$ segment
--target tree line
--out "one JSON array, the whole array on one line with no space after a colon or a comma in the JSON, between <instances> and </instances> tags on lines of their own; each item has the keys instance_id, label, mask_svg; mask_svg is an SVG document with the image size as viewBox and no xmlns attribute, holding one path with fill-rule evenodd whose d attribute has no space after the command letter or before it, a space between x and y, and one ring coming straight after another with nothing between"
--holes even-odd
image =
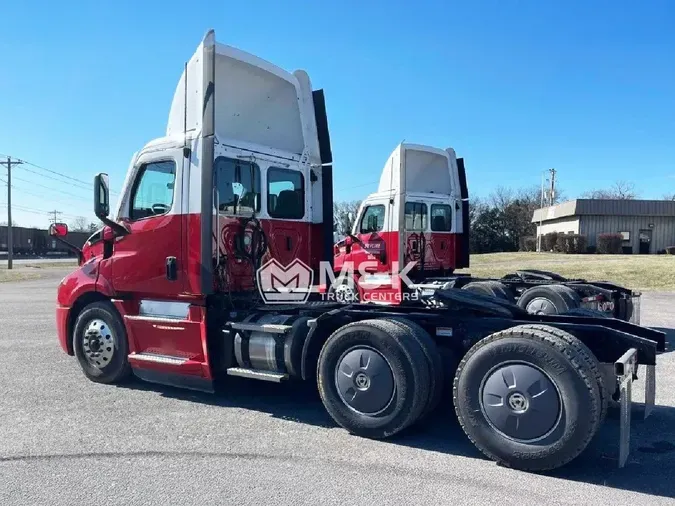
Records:
<instances>
[{"instance_id":1,"label":"tree line","mask_svg":"<svg viewBox=\"0 0 675 506\"><path fill-rule=\"evenodd\" d=\"M525 249L524 239L536 236L536 223L532 222L534 211L541 207L542 198L541 187L535 186L516 188L502 186L498 187L486 197L473 197L469 200L470 248L471 253L483 253L517 251ZM618 181L606 188L600 188L582 193L579 198L597 199L632 200L641 197L633 182ZM335 202L334 207L334 231L340 238L351 232L361 201L356 200ZM566 199L563 191L558 189L552 204L560 203ZM663 195L663 200L675 200L675 193Z\"/></svg>"}]
</instances>

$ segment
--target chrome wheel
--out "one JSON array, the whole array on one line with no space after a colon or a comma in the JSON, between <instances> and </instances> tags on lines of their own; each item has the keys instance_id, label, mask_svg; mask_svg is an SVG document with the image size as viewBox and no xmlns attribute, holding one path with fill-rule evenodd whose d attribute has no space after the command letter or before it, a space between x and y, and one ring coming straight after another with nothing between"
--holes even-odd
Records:
<instances>
[{"instance_id":1,"label":"chrome wheel","mask_svg":"<svg viewBox=\"0 0 675 506\"><path fill-rule=\"evenodd\" d=\"M358 301L358 295L355 289L351 283L347 282L339 285L334 290L336 302L343 303L352 303Z\"/></svg>"},{"instance_id":2,"label":"chrome wheel","mask_svg":"<svg viewBox=\"0 0 675 506\"><path fill-rule=\"evenodd\" d=\"M541 297L535 298L527 304L526 311L531 314L557 314L557 309L551 300Z\"/></svg>"},{"instance_id":3,"label":"chrome wheel","mask_svg":"<svg viewBox=\"0 0 675 506\"><path fill-rule=\"evenodd\" d=\"M106 322L100 319L95 319L90 321L85 329L83 338L82 347L86 360L94 367L100 369L104 367L110 363L114 354L115 349L113 332Z\"/></svg>"}]
</instances>

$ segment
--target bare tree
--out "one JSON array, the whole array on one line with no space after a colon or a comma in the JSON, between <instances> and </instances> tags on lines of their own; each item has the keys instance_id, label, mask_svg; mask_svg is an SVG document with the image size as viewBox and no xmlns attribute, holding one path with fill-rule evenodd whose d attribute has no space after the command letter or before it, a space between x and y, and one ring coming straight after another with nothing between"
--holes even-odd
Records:
<instances>
[{"instance_id":1,"label":"bare tree","mask_svg":"<svg viewBox=\"0 0 675 506\"><path fill-rule=\"evenodd\" d=\"M675 193L670 193L672 194L664 194L663 199L663 200L674 201L675 201Z\"/></svg>"},{"instance_id":2,"label":"bare tree","mask_svg":"<svg viewBox=\"0 0 675 506\"><path fill-rule=\"evenodd\" d=\"M92 233L96 232L100 227L101 229L101 224L99 223L91 222L88 226L88 231Z\"/></svg>"},{"instance_id":3,"label":"bare tree","mask_svg":"<svg viewBox=\"0 0 675 506\"><path fill-rule=\"evenodd\" d=\"M361 203L361 201L351 201L347 202L334 202L334 231L343 236L351 233L354 221Z\"/></svg>"},{"instance_id":4,"label":"bare tree","mask_svg":"<svg viewBox=\"0 0 675 506\"><path fill-rule=\"evenodd\" d=\"M610 188L593 190L585 192L581 195L581 198L611 200L631 200L635 199L639 196L634 183L620 180L614 183Z\"/></svg>"},{"instance_id":5,"label":"bare tree","mask_svg":"<svg viewBox=\"0 0 675 506\"><path fill-rule=\"evenodd\" d=\"M84 217L76 217L71 224L71 229L76 232L84 232L89 231L89 225L88 220Z\"/></svg>"},{"instance_id":6,"label":"bare tree","mask_svg":"<svg viewBox=\"0 0 675 506\"><path fill-rule=\"evenodd\" d=\"M8 225L8 221L4 220L6 221L0 221L0 226L6 226ZM19 227L19 224L14 220L12 220L12 226L15 227Z\"/></svg>"}]
</instances>

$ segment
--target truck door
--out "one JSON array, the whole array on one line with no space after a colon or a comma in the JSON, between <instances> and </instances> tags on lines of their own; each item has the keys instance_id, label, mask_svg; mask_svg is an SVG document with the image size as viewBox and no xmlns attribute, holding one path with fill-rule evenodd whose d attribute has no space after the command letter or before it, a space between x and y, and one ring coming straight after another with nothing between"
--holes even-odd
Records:
<instances>
[{"instance_id":1,"label":"truck door","mask_svg":"<svg viewBox=\"0 0 675 506\"><path fill-rule=\"evenodd\" d=\"M267 213L271 219L265 221L264 225L269 238L269 246L271 255L284 265L289 265L297 258L310 265L309 248L310 225L306 205L305 177L301 171L271 166L267 171Z\"/></svg>"},{"instance_id":2,"label":"truck door","mask_svg":"<svg viewBox=\"0 0 675 506\"><path fill-rule=\"evenodd\" d=\"M370 273L388 272L390 268L391 246L387 241L388 237L386 231L386 210L388 206L384 203L372 202L364 207L357 223L356 236L360 239L359 243L355 242L352 246L352 259L356 271L363 262L371 262L365 270Z\"/></svg>"},{"instance_id":3,"label":"truck door","mask_svg":"<svg viewBox=\"0 0 675 506\"><path fill-rule=\"evenodd\" d=\"M116 292L130 292L139 297L171 298L182 292L184 279L183 259L181 253L182 229L181 194L181 183L183 157L181 150L172 150L141 155L136 163L131 186L120 212L120 218L131 232L115 241L112 267L112 283Z\"/></svg>"},{"instance_id":4,"label":"truck door","mask_svg":"<svg viewBox=\"0 0 675 506\"><path fill-rule=\"evenodd\" d=\"M450 204L440 203L430 203L430 234L429 269L444 271L453 270L455 265L455 236L453 229L453 209Z\"/></svg>"},{"instance_id":5,"label":"truck door","mask_svg":"<svg viewBox=\"0 0 675 506\"><path fill-rule=\"evenodd\" d=\"M429 248L428 219L428 207L426 203L418 201L406 201L404 212L404 228L403 233L404 263L416 262L416 266L415 271L428 269L429 253Z\"/></svg>"}]
</instances>

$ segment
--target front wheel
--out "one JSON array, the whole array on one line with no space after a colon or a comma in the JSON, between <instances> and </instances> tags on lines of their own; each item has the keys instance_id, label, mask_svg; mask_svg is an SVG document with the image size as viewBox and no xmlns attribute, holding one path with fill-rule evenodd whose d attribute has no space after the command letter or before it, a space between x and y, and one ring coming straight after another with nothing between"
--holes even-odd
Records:
<instances>
[{"instance_id":1,"label":"front wheel","mask_svg":"<svg viewBox=\"0 0 675 506\"><path fill-rule=\"evenodd\" d=\"M75 355L86 377L92 381L100 383L117 383L130 376L131 370L128 360L128 346L126 332L122 321L118 313L112 304L106 301L91 303L79 314L74 327L73 336L73 346Z\"/></svg>"},{"instance_id":2,"label":"front wheel","mask_svg":"<svg viewBox=\"0 0 675 506\"><path fill-rule=\"evenodd\" d=\"M351 278L339 278L329 289L329 299L340 304L349 304L358 303L360 300L358 288L356 282Z\"/></svg>"}]
</instances>

